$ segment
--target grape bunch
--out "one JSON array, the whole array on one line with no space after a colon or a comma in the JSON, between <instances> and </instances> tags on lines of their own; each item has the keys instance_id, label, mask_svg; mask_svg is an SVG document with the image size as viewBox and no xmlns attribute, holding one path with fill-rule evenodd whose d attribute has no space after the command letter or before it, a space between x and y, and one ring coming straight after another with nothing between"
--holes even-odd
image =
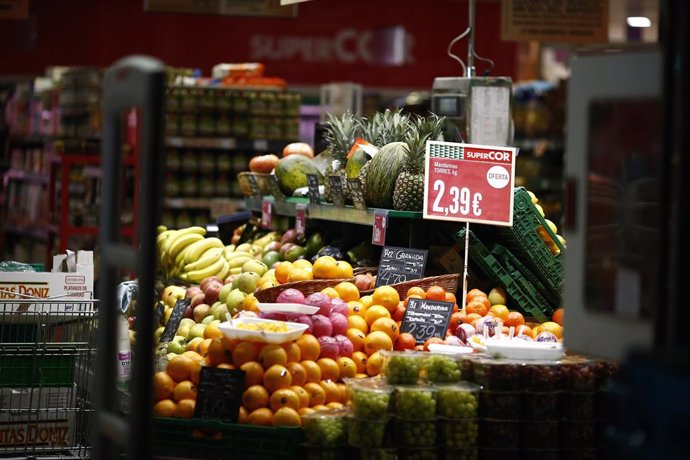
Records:
<instances>
[{"instance_id":1,"label":"grape bunch","mask_svg":"<svg viewBox=\"0 0 690 460\"><path fill-rule=\"evenodd\" d=\"M381 419L387 415L390 397L390 392L386 390L382 390L359 388L354 388L352 394L352 401L353 413L355 417L365 419Z\"/></svg>"},{"instance_id":2,"label":"grape bunch","mask_svg":"<svg viewBox=\"0 0 690 460\"><path fill-rule=\"evenodd\" d=\"M419 420L410 420L398 419L396 422L396 429L397 439L401 441L405 446L412 447L423 447L434 446L436 442L436 420L423 421Z\"/></svg>"},{"instance_id":3,"label":"grape bunch","mask_svg":"<svg viewBox=\"0 0 690 460\"><path fill-rule=\"evenodd\" d=\"M432 355L424 359L422 367L422 374L429 382L436 383L450 383L459 382L461 379L461 373L458 362L450 356Z\"/></svg>"},{"instance_id":4,"label":"grape bunch","mask_svg":"<svg viewBox=\"0 0 690 460\"><path fill-rule=\"evenodd\" d=\"M419 381L420 363L422 359L418 354L408 353L391 353L388 358L384 371L387 383L392 384L415 384Z\"/></svg>"},{"instance_id":5,"label":"grape bunch","mask_svg":"<svg viewBox=\"0 0 690 460\"><path fill-rule=\"evenodd\" d=\"M443 444L446 448L459 449L463 449L472 448L476 446L478 434L478 423L474 420L443 420L442 422Z\"/></svg>"},{"instance_id":6,"label":"grape bunch","mask_svg":"<svg viewBox=\"0 0 690 460\"><path fill-rule=\"evenodd\" d=\"M436 449L400 449L398 458L401 460L437 460L437 453Z\"/></svg>"},{"instance_id":7,"label":"grape bunch","mask_svg":"<svg viewBox=\"0 0 690 460\"><path fill-rule=\"evenodd\" d=\"M426 419L433 419L436 415L436 392L430 388L418 387L412 387L408 388L399 388L396 392L394 400L394 411L397 416L401 418L421 420Z\"/></svg>"},{"instance_id":8,"label":"grape bunch","mask_svg":"<svg viewBox=\"0 0 690 460\"><path fill-rule=\"evenodd\" d=\"M397 453L395 449L362 449L361 451L360 460L397 460Z\"/></svg>"},{"instance_id":9,"label":"grape bunch","mask_svg":"<svg viewBox=\"0 0 690 460\"><path fill-rule=\"evenodd\" d=\"M350 446L359 447L381 447L383 443L387 421L384 419L383 421L375 420L365 420L353 418L350 418L348 425L348 440Z\"/></svg>"},{"instance_id":10,"label":"grape bunch","mask_svg":"<svg viewBox=\"0 0 690 460\"><path fill-rule=\"evenodd\" d=\"M478 405L476 392L470 389L456 386L450 386L448 387L441 387L438 392L437 399L438 415L449 418L457 419L472 418L476 418Z\"/></svg>"},{"instance_id":11,"label":"grape bunch","mask_svg":"<svg viewBox=\"0 0 690 460\"><path fill-rule=\"evenodd\" d=\"M335 415L315 414L312 416L303 417L303 421L307 442L310 446L331 447L338 447L346 444L347 423L344 415Z\"/></svg>"}]
</instances>

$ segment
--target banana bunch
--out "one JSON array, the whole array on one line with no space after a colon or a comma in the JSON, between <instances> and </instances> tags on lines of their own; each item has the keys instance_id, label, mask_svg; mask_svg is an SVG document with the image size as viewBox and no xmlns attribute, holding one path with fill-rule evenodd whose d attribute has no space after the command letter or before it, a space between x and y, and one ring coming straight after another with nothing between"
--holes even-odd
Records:
<instances>
[{"instance_id":1,"label":"banana bunch","mask_svg":"<svg viewBox=\"0 0 690 460\"><path fill-rule=\"evenodd\" d=\"M243 243L236 247L233 245L227 246L223 252L223 254L229 265L230 269L229 274L234 275L242 273L242 266L248 261L254 259L260 259L265 246L274 241L279 241L281 235L276 232L271 232L250 243Z\"/></svg>"},{"instance_id":2,"label":"banana bunch","mask_svg":"<svg viewBox=\"0 0 690 460\"><path fill-rule=\"evenodd\" d=\"M166 278L176 278L192 282L199 282L208 276L217 276L224 278L228 275L229 268L225 260L221 255L226 247L220 239L214 237L206 238L206 231L203 227L193 226L180 230L169 230L164 227L159 227L157 242L161 268Z\"/></svg>"}]
</instances>

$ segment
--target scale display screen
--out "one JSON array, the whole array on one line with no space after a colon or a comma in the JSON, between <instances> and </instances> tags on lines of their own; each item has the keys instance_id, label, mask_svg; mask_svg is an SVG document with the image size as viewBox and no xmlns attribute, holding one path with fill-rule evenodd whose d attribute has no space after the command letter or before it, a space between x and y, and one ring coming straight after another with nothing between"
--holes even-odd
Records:
<instances>
[{"instance_id":1,"label":"scale display screen","mask_svg":"<svg viewBox=\"0 0 690 460\"><path fill-rule=\"evenodd\" d=\"M449 95L447 96L435 96L435 113L441 116L452 117L464 117L464 109L460 95Z\"/></svg>"}]
</instances>

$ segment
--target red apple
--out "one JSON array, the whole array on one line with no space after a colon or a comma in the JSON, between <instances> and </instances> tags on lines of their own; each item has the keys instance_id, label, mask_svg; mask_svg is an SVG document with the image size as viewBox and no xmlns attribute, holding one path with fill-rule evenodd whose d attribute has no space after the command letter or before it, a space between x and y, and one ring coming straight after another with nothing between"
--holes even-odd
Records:
<instances>
[{"instance_id":1,"label":"red apple","mask_svg":"<svg viewBox=\"0 0 690 460\"><path fill-rule=\"evenodd\" d=\"M282 244L281 243L277 241L273 241L273 242L268 243L264 248L263 252L275 251L278 252L281 248Z\"/></svg>"},{"instance_id":2,"label":"red apple","mask_svg":"<svg viewBox=\"0 0 690 460\"><path fill-rule=\"evenodd\" d=\"M222 285L224 280L216 276L211 276L211 277L204 278L200 284L200 287L204 294L209 283L215 282Z\"/></svg>"},{"instance_id":3,"label":"red apple","mask_svg":"<svg viewBox=\"0 0 690 460\"><path fill-rule=\"evenodd\" d=\"M354 283L360 292L369 290L371 284L370 280L368 276L364 274L357 274L354 279Z\"/></svg>"},{"instance_id":4,"label":"red apple","mask_svg":"<svg viewBox=\"0 0 690 460\"><path fill-rule=\"evenodd\" d=\"M194 296L202 292L202 289L197 285L191 285L193 286L188 287L186 291L186 298L194 298Z\"/></svg>"},{"instance_id":5,"label":"red apple","mask_svg":"<svg viewBox=\"0 0 690 460\"><path fill-rule=\"evenodd\" d=\"M193 307L190 305L188 305L185 309L183 313L183 318L193 318Z\"/></svg>"},{"instance_id":6,"label":"red apple","mask_svg":"<svg viewBox=\"0 0 690 460\"><path fill-rule=\"evenodd\" d=\"M212 282L207 285L205 291L204 289L205 299L206 303L213 304L219 300L219 295L220 291L223 286L222 282Z\"/></svg>"},{"instance_id":7,"label":"red apple","mask_svg":"<svg viewBox=\"0 0 690 460\"><path fill-rule=\"evenodd\" d=\"M191 299L191 306L194 307L205 302L205 295L203 292L199 291L198 293L194 295Z\"/></svg>"},{"instance_id":8,"label":"red apple","mask_svg":"<svg viewBox=\"0 0 690 460\"><path fill-rule=\"evenodd\" d=\"M228 275L225 279L223 283L224 285L228 284L232 284L233 281L236 275Z\"/></svg>"}]
</instances>

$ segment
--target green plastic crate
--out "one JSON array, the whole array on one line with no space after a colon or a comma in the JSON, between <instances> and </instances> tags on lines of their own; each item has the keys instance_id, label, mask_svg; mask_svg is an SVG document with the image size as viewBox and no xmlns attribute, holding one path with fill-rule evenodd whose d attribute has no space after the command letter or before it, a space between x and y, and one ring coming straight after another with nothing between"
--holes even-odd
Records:
<instances>
[{"instance_id":1,"label":"green plastic crate","mask_svg":"<svg viewBox=\"0 0 690 460\"><path fill-rule=\"evenodd\" d=\"M531 285L519 272L508 272L471 230L470 232L469 253L472 260L487 277L504 289L509 296L526 316L542 321L547 320L553 314L553 309L536 288ZM455 237L458 242L464 242L465 236L465 229L461 229Z\"/></svg>"},{"instance_id":2,"label":"green plastic crate","mask_svg":"<svg viewBox=\"0 0 690 460\"><path fill-rule=\"evenodd\" d=\"M239 424L235 424L206 420L184 420L158 417L154 421L155 456L176 457L194 459L215 459L226 458L236 460L296 459L302 455L298 449L304 440L304 429L297 427L267 427Z\"/></svg>"},{"instance_id":3,"label":"green plastic crate","mask_svg":"<svg viewBox=\"0 0 690 460\"><path fill-rule=\"evenodd\" d=\"M74 378L76 351L73 347L59 346L6 346L0 346L0 387L36 387L41 386L56 387L73 386Z\"/></svg>"}]
</instances>

